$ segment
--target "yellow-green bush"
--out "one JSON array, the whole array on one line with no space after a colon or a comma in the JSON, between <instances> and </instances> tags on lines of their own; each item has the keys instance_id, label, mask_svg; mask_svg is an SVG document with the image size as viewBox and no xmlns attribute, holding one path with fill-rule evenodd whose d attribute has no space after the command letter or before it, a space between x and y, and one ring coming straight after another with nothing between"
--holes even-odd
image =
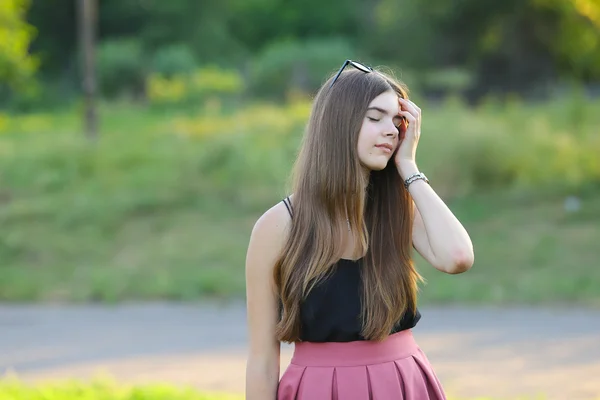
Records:
<instances>
[{"instance_id":1,"label":"yellow-green bush","mask_svg":"<svg viewBox=\"0 0 600 400\"><path fill-rule=\"evenodd\" d=\"M230 70L226 70L214 67L206 67L198 69L191 73L181 73L168 77L158 73L150 74L147 80L147 97L150 104L155 106L178 105L185 104L191 102L198 102L198 106L209 97L224 97L239 94L244 89L244 84L241 76L236 71Z\"/></svg>"},{"instance_id":2,"label":"yellow-green bush","mask_svg":"<svg viewBox=\"0 0 600 400\"><path fill-rule=\"evenodd\" d=\"M597 131L600 124L600 117L592 110L600 108L600 100L581 103L575 116L564 115L575 100L566 99L539 106L522 104L517 101L503 105L483 104L477 108L469 108L459 101L451 101L441 106L424 106L422 134L417 155L418 164L430 177L443 195L458 196L495 189L526 188L530 189L555 187L569 190L600 184L600 136ZM212 150L207 156L207 168L219 170L223 180L235 180L242 165L251 165L253 159L259 160L265 177L274 169L283 168L281 180L291 165L310 107L308 101L285 106L250 106L230 115L206 115L195 117L183 117L174 121L173 131L179 134L195 137ZM211 154L231 155L238 150L242 151L235 157L237 165L214 158ZM288 158L282 165L281 156Z\"/></svg>"},{"instance_id":3,"label":"yellow-green bush","mask_svg":"<svg viewBox=\"0 0 600 400\"><path fill-rule=\"evenodd\" d=\"M306 100L280 105L251 103L239 108L219 107L218 101L196 113L174 107L166 110L119 104L101 104L101 131L98 142L89 143L81 131L81 113L77 112L0 116L0 214L4 235L0 237L0 257L3 261L0 300L113 300L137 298L193 299L203 295L232 296L244 293L243 261L250 227L259 213L289 193L284 186L295 157L311 104ZM453 202L455 210L462 201L464 214L472 213L469 200L488 190L510 190L520 186L545 195L547 188L569 194L582 195L582 189L600 183L599 141L600 101L565 98L541 104L486 102L474 110L457 101L435 106L419 103L423 110L423 124L417 159L420 168L427 173L435 190L445 196L465 196ZM561 257L544 258L554 247L538 249L548 279L545 285L536 283L535 290L524 290L514 295L515 274L484 280L511 291L511 299L589 299L597 296L600 285L588 265L594 265L590 247L565 247L561 254L579 268L568 281L553 282L564 262ZM436 299L488 299L489 286L481 285L474 274L472 289L459 291L454 280L438 290ZM509 243L516 267L535 264L530 247ZM598 215L594 200L584 199L586 220L592 220ZM492 270L506 270L503 255L485 260ZM571 216L583 220L583 214Z\"/></svg>"},{"instance_id":4,"label":"yellow-green bush","mask_svg":"<svg viewBox=\"0 0 600 400\"><path fill-rule=\"evenodd\" d=\"M16 379L5 379L0 381L0 399L7 400L132 400L243 400L241 395L202 392L188 387L179 387L167 384L125 385L119 384L111 379L96 379L90 382L84 382L73 380L39 384L28 384Z\"/></svg>"},{"instance_id":5,"label":"yellow-green bush","mask_svg":"<svg viewBox=\"0 0 600 400\"><path fill-rule=\"evenodd\" d=\"M298 127L302 127L308 118L310 110L310 103L299 101L283 106L279 106L271 104L252 104L232 114L213 113L200 115L192 117L183 116L173 119L174 132L181 135L190 136L197 139L211 140L224 136L238 138L242 135L249 135L253 137L253 142L257 145L264 144L264 138L275 136L280 138L274 143L270 140L273 145L281 145L288 141L291 134L295 133Z\"/></svg>"},{"instance_id":6,"label":"yellow-green bush","mask_svg":"<svg viewBox=\"0 0 600 400\"><path fill-rule=\"evenodd\" d=\"M581 102L576 97L556 100L543 105L527 104L516 100L503 105L482 104L479 108L471 109L459 103L449 103L438 109L424 112L422 143L418 151L426 167L442 186L451 194L461 195L493 189L506 188L525 188L530 189L556 187L569 190L600 184L600 136L598 131L600 117L594 110L600 109L600 100Z\"/></svg>"},{"instance_id":7,"label":"yellow-green bush","mask_svg":"<svg viewBox=\"0 0 600 400\"><path fill-rule=\"evenodd\" d=\"M241 400L245 397L241 394L211 393L199 391L189 387L183 387L165 383L161 384L129 385L118 384L112 379L97 379L87 382L73 380L39 384L28 384L16 379L8 379L0 380L0 399L5 400L132 400ZM519 396L512 399L516 400L545 400L546 396L541 395L537 396ZM493 397L477 397L469 400L493 400ZM448 400L461 400L457 397L450 396Z\"/></svg>"}]
</instances>

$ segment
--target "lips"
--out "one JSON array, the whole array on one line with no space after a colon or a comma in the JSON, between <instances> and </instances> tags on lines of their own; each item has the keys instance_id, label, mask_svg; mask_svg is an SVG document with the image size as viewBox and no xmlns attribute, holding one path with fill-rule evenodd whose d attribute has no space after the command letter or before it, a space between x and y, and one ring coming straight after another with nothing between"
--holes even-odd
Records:
<instances>
[{"instance_id":1,"label":"lips","mask_svg":"<svg viewBox=\"0 0 600 400\"><path fill-rule=\"evenodd\" d=\"M381 144L374 146L380 148L384 150L388 150L386 151L391 152L393 151L393 146L390 144L384 143L386 144Z\"/></svg>"}]
</instances>

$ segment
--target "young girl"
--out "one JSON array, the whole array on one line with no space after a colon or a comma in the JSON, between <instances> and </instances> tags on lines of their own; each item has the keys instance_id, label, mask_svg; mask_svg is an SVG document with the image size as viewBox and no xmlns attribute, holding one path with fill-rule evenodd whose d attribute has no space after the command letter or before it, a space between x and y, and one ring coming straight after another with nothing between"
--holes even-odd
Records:
<instances>
[{"instance_id":1,"label":"young girl","mask_svg":"<svg viewBox=\"0 0 600 400\"><path fill-rule=\"evenodd\" d=\"M436 269L449 274L463 273L472 266L474 258L472 244L467 232L432 188L417 166L415 156L421 128L421 111L408 97L405 85L382 72L348 59L336 75L328 79L316 96L293 176L293 194L266 211L257 221L252 231L246 259L247 311L250 346L246 374L246 400L384 400L403 399L408 400L445 399L443 389L428 360L413 338L411 329L417 324L421 316L416 306L418 285L421 278L414 266L411 255L412 246ZM294 343L294 353L290 364L280 379L280 342Z\"/></svg>"}]
</instances>

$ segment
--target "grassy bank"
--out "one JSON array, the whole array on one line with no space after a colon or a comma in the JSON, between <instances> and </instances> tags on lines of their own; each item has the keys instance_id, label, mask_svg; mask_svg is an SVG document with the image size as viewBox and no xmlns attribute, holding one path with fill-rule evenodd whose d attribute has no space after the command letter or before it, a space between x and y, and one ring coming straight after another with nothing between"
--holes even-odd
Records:
<instances>
[{"instance_id":1,"label":"grassy bank","mask_svg":"<svg viewBox=\"0 0 600 400\"><path fill-rule=\"evenodd\" d=\"M243 396L237 394L217 393L208 393L185 387L179 387L168 384L152 384L131 386L119 384L112 380L102 379L97 379L90 382L85 382L73 380L39 384L29 384L14 378L0 380L0 398L8 400L76 400L84 399L89 400L161 400L165 399L174 400L242 400Z\"/></svg>"},{"instance_id":2,"label":"grassy bank","mask_svg":"<svg viewBox=\"0 0 600 400\"><path fill-rule=\"evenodd\" d=\"M141 384L132 386L118 383L111 379L97 379L87 382L74 380L35 384L29 384L14 378L6 379L0 379L0 398L8 400L73 400L77 399L96 400L161 400L165 399L172 400L241 400L245 397L241 394L217 393L206 393L190 387L183 387L167 384ZM542 394L537 396L520 396L509 399L503 398L502 400L546 400L546 396ZM495 397L485 397L469 398L449 396L448 400L501 400Z\"/></svg>"},{"instance_id":3,"label":"grassy bank","mask_svg":"<svg viewBox=\"0 0 600 400\"><path fill-rule=\"evenodd\" d=\"M164 298L189 299L204 295L224 297L243 296L245 247L254 221L266 209L286 195L286 181L309 109L308 103L300 102L282 106L253 104L236 111L219 109L218 103L212 103L200 113L179 113L120 105L103 106L100 140L94 145L83 140L76 113L0 116L0 300L94 300L115 301L128 298ZM486 103L474 110L452 101L440 107L425 107L423 129L417 163L470 231L476 248L476 265L468 274L447 277L416 259L429 284L423 290L422 301L483 301L496 303L566 301L593 302L600 297L600 270L596 267L600 252L600 138L598 134L600 104L575 97L541 105ZM565 211L565 198L572 195L578 198L581 206L574 212Z\"/></svg>"}]
</instances>

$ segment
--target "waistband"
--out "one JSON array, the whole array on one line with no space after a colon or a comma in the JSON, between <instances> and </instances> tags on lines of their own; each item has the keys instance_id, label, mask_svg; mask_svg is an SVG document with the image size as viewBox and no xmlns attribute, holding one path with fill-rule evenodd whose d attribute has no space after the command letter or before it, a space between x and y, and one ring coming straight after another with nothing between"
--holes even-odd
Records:
<instances>
[{"instance_id":1,"label":"waistband","mask_svg":"<svg viewBox=\"0 0 600 400\"><path fill-rule=\"evenodd\" d=\"M323 367L328 366L354 366L383 363L408 357L417 352L419 348L410 329L391 334L388 338L378 342L373 341L331 342L301 342L295 343L294 352L291 361L294 365Z\"/></svg>"}]
</instances>

